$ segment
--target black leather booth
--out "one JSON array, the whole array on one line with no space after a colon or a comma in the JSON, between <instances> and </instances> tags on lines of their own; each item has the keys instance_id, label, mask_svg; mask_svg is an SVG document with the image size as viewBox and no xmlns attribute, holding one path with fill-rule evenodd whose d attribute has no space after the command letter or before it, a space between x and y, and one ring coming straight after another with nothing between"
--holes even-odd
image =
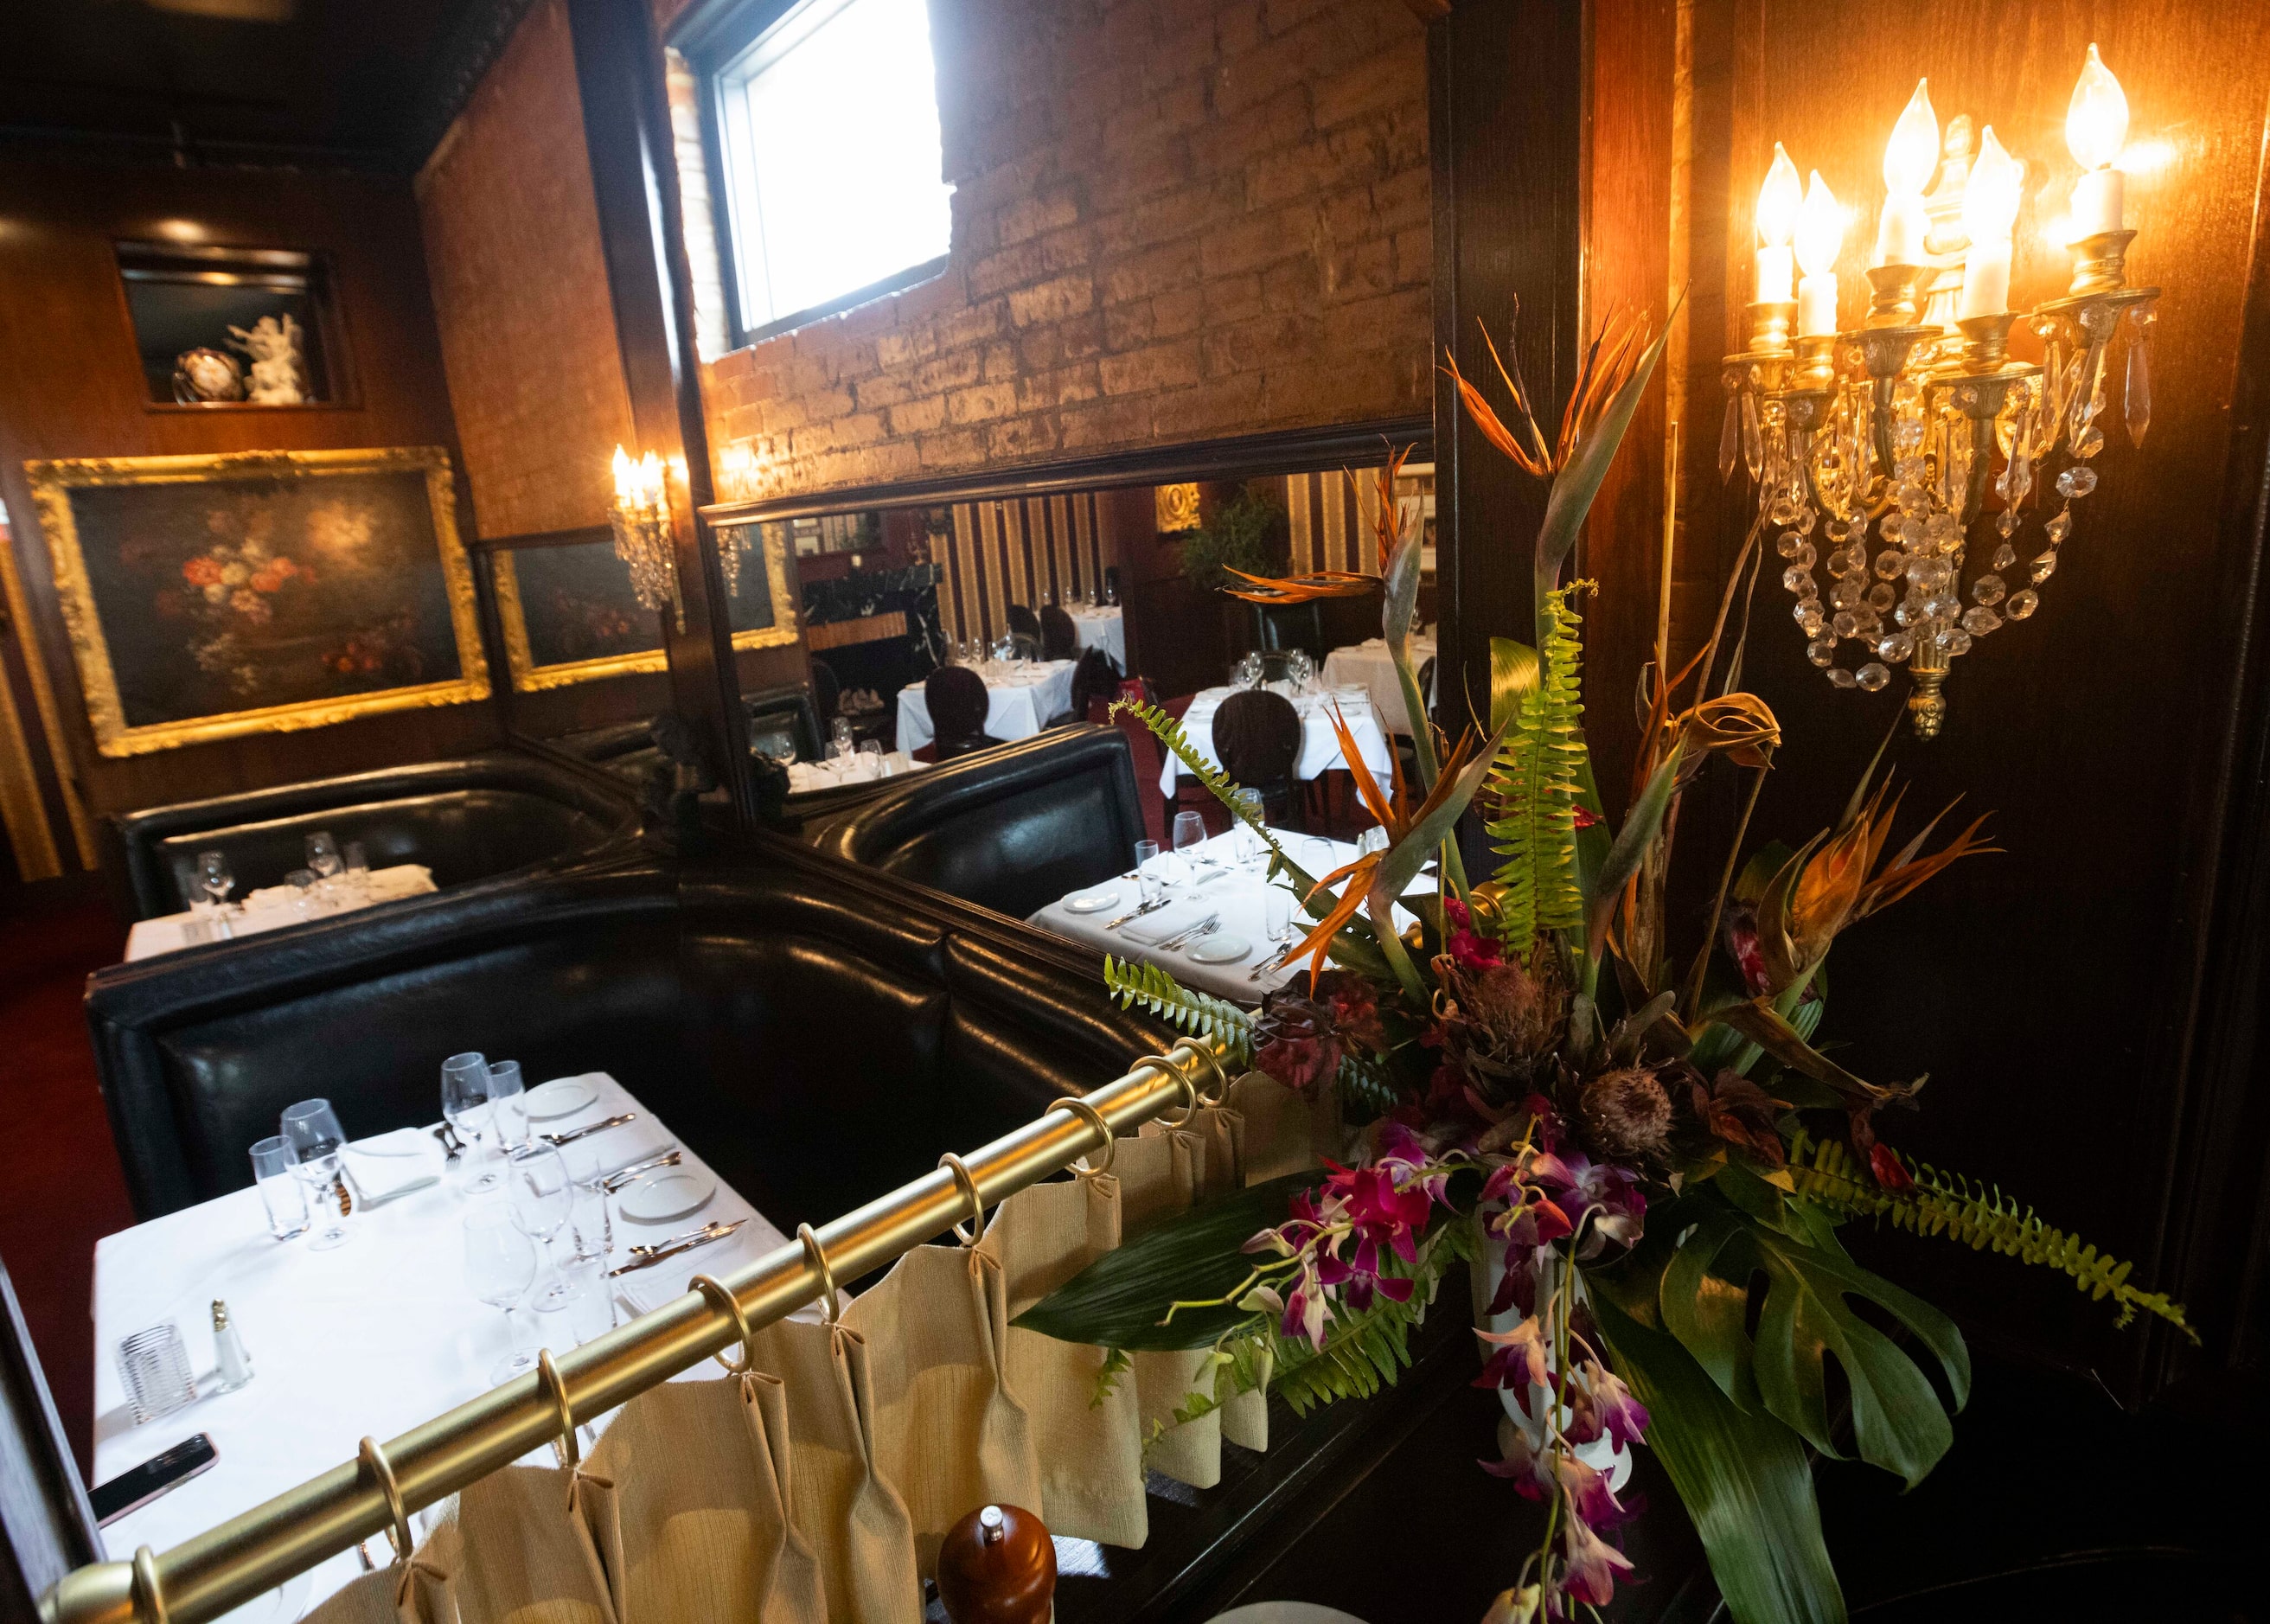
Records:
<instances>
[{"instance_id":1,"label":"black leather booth","mask_svg":"<svg viewBox=\"0 0 2270 1624\"><path fill-rule=\"evenodd\" d=\"M1144 830L1131 750L1120 728L1084 724L1059 729L975 753L888 782L889 788L842 812L807 826L807 836L821 849L867 868L912 880L1021 920L1072 890L1125 871Z\"/></svg>"},{"instance_id":2,"label":"black leather booth","mask_svg":"<svg viewBox=\"0 0 2270 1624\"><path fill-rule=\"evenodd\" d=\"M520 1059L531 1079L605 1069L627 1086L775 1222L823 1221L933 1168L940 1150L982 1142L1030 1119L1055 1095L1092 1089L1169 1039L1154 1024L1112 1008L1094 976L1094 958L956 903L828 863L792 841L768 840L743 865L694 871L637 849L561 872L533 874L182 956L107 968L92 978L86 1008L114 1135L137 1212L147 1220L249 1183L248 1149L295 1099L328 1096L353 1137L437 1119L440 1061L464 1049Z\"/></svg>"},{"instance_id":3,"label":"black leather booth","mask_svg":"<svg viewBox=\"0 0 2270 1624\"><path fill-rule=\"evenodd\" d=\"M431 869L436 886L456 886L523 869L634 835L639 822L634 797L604 782L527 755L502 752L457 760L424 763L139 811L110 819L114 871L121 879L122 905L144 918L179 912L200 896L194 872L197 853L216 849L228 856L240 898L255 886L275 885L304 863L304 837L320 828L365 846L373 868L414 862Z\"/></svg>"}]
</instances>

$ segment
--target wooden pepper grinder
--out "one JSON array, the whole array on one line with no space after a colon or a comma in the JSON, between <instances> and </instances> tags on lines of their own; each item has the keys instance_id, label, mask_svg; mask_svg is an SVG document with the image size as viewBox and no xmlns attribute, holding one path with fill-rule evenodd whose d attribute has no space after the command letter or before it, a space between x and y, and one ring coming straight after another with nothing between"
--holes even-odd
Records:
<instances>
[{"instance_id":1,"label":"wooden pepper grinder","mask_svg":"<svg viewBox=\"0 0 2270 1624\"><path fill-rule=\"evenodd\" d=\"M941 1599L952 1624L1050 1624L1057 1569L1050 1532L1037 1515L1014 1506L989 1504L961 1517L944 1537L938 1558L937 1581Z\"/></svg>"}]
</instances>

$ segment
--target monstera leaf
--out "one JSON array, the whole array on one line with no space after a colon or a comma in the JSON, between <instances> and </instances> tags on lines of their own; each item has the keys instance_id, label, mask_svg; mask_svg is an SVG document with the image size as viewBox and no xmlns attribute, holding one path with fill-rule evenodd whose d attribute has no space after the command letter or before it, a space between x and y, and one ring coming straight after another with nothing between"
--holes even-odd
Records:
<instances>
[{"instance_id":1,"label":"monstera leaf","mask_svg":"<svg viewBox=\"0 0 2270 1624\"><path fill-rule=\"evenodd\" d=\"M1806 1221L1805 1203L1792 1203L1787 1226L1777 1228L1709 1193L1680 1201L1665 1219L1682 1237L1661 1279L1662 1322L1727 1397L1744 1410L1763 1409L1826 1454L1837 1455L1827 1410L1825 1361L1834 1356L1850 1385L1855 1447L1861 1458L1899 1475L1911 1487L1928 1473L1953 1441L1950 1420L1926 1376L1898 1346L1853 1312L1847 1299L1864 1298L1897 1320L1939 1358L1958 1409L1967 1399L1970 1377L1968 1350L1952 1322L1928 1304L1853 1263L1826 1223ZM1746 1331L1752 1279L1765 1278L1754 1340Z\"/></svg>"}]
</instances>

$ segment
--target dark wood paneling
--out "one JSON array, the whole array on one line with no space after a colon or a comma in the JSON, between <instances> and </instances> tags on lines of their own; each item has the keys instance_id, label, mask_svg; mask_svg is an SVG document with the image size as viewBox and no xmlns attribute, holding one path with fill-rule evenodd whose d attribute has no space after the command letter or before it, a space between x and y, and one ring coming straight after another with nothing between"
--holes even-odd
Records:
<instances>
[{"instance_id":1,"label":"dark wood paneling","mask_svg":"<svg viewBox=\"0 0 2270 1624\"><path fill-rule=\"evenodd\" d=\"M501 731L489 707L465 705L388 716L305 732L257 736L114 760L95 755L24 473L26 459L433 444L456 449L413 205L406 181L338 174L7 163L0 173L0 491L14 520L16 557L33 606L39 651L57 694L71 768L92 809L98 813L462 753L496 742ZM290 247L327 253L362 393L359 405L271 412L151 412L111 252L116 239ZM470 532L469 512L460 501L460 530Z\"/></svg>"}]
</instances>

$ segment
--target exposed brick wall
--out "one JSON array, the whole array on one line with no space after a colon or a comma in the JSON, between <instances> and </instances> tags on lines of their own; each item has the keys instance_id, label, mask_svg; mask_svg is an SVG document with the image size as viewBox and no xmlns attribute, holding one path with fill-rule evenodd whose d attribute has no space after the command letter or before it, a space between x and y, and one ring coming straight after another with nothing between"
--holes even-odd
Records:
<instances>
[{"instance_id":1,"label":"exposed brick wall","mask_svg":"<svg viewBox=\"0 0 2270 1624\"><path fill-rule=\"evenodd\" d=\"M719 358L704 371L721 493L733 499L1146 445L1428 410L1431 249L1423 29L1395 0L932 0L947 178L957 186L949 271L922 286Z\"/></svg>"},{"instance_id":2,"label":"exposed brick wall","mask_svg":"<svg viewBox=\"0 0 2270 1624\"><path fill-rule=\"evenodd\" d=\"M633 439L601 246L565 0L538 0L418 178L416 190L444 363L480 535L489 538L605 523L612 486L607 455L614 445Z\"/></svg>"}]
</instances>

